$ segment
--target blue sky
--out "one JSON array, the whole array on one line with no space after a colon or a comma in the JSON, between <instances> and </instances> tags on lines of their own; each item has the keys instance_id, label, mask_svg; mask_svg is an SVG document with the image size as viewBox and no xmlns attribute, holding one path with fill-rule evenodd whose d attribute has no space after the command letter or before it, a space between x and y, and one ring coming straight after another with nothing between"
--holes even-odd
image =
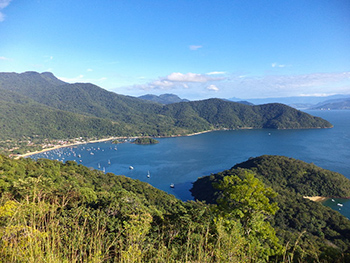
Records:
<instances>
[{"instance_id":1,"label":"blue sky","mask_svg":"<svg viewBox=\"0 0 350 263\"><path fill-rule=\"evenodd\" d=\"M173 93L187 99L224 98L253 98L345 94L350 94L350 0L302 0L254 0L186 1L164 0L155 1L131 0L0 0L0 72L50 71L62 80L69 82L90 82L108 90L121 94L136 96L151 94Z\"/></svg>"}]
</instances>

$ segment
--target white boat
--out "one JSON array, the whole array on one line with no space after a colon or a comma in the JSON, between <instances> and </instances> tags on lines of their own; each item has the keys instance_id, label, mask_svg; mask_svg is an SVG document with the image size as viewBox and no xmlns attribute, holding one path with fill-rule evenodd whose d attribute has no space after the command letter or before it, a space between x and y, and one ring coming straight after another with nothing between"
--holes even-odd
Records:
<instances>
[{"instance_id":1,"label":"white boat","mask_svg":"<svg viewBox=\"0 0 350 263\"><path fill-rule=\"evenodd\" d=\"M150 172L148 170L147 178L150 178Z\"/></svg>"},{"instance_id":2,"label":"white boat","mask_svg":"<svg viewBox=\"0 0 350 263\"><path fill-rule=\"evenodd\" d=\"M132 170L135 168L133 166L129 166L129 169Z\"/></svg>"},{"instance_id":3,"label":"white boat","mask_svg":"<svg viewBox=\"0 0 350 263\"><path fill-rule=\"evenodd\" d=\"M337 205L341 207L343 207L343 204L339 203Z\"/></svg>"},{"instance_id":4,"label":"white boat","mask_svg":"<svg viewBox=\"0 0 350 263\"><path fill-rule=\"evenodd\" d=\"M171 188L174 188L175 186L172 182L170 185Z\"/></svg>"},{"instance_id":5,"label":"white boat","mask_svg":"<svg viewBox=\"0 0 350 263\"><path fill-rule=\"evenodd\" d=\"M111 161L109 159L108 162L109 166L111 163Z\"/></svg>"}]
</instances>

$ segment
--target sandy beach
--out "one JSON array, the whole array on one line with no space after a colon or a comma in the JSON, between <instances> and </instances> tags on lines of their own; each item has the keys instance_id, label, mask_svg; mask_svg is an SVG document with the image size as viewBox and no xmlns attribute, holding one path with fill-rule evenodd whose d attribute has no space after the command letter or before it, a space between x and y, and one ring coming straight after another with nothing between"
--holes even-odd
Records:
<instances>
[{"instance_id":1,"label":"sandy beach","mask_svg":"<svg viewBox=\"0 0 350 263\"><path fill-rule=\"evenodd\" d=\"M307 196L304 196L304 198L317 202L321 202L326 200L330 198L329 197L315 196L309 196L311 197Z\"/></svg>"},{"instance_id":2,"label":"sandy beach","mask_svg":"<svg viewBox=\"0 0 350 263\"><path fill-rule=\"evenodd\" d=\"M31 156L32 155L49 151L61 148L69 147L83 144L92 143L102 142L107 141L119 139L126 138L124 137L111 137L107 138L95 140L81 142L67 143L69 144L60 145L56 145L52 147L46 148L39 151L29 152L24 154L18 155L13 159L17 159Z\"/></svg>"}]
</instances>

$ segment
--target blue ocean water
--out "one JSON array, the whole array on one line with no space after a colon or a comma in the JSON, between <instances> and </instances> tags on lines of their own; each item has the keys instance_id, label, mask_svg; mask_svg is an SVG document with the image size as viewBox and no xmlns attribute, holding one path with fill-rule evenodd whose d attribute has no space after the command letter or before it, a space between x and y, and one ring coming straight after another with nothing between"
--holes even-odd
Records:
<instances>
[{"instance_id":1,"label":"blue ocean water","mask_svg":"<svg viewBox=\"0 0 350 263\"><path fill-rule=\"evenodd\" d=\"M331 129L279 130L246 130L218 131L185 137L163 138L158 139L160 143L153 145L137 145L129 143L124 143L116 145L109 142L103 142L63 148L31 156L33 159L42 158L56 159L64 161L74 160L83 165L119 175L123 175L146 182L183 200L189 200L193 199L189 190L195 180L199 177L208 175L228 169L238 163L245 161L250 157L254 157L266 154L273 155L281 155L302 160L309 163L313 163L323 168L338 172L350 179L350 111L306 111L315 116L319 116L329 121L335 126ZM338 200L334 208L350 218L350 203L343 200ZM337 203L345 203L341 208ZM175 184L174 188L170 188L170 184ZM131 165L135 169L128 169Z\"/></svg>"}]
</instances>

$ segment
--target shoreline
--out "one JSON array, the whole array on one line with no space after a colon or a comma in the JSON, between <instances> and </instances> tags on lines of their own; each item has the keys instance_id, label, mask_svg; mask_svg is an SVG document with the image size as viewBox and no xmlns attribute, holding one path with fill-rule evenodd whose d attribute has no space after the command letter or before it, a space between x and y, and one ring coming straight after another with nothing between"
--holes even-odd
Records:
<instances>
[{"instance_id":1,"label":"shoreline","mask_svg":"<svg viewBox=\"0 0 350 263\"><path fill-rule=\"evenodd\" d=\"M308 199L315 202L322 202L327 200L331 198L330 197L316 196L303 196L303 198Z\"/></svg>"},{"instance_id":2,"label":"shoreline","mask_svg":"<svg viewBox=\"0 0 350 263\"><path fill-rule=\"evenodd\" d=\"M43 149L38 151L30 152L23 154L15 156L14 159L17 159L31 156L36 154L45 152L57 149L68 147L85 144L92 143L102 142L107 141L126 138L127 137L110 137L108 138L107 138L95 140L80 142L69 143L67 144L62 145L58 145L48 148Z\"/></svg>"},{"instance_id":3,"label":"shoreline","mask_svg":"<svg viewBox=\"0 0 350 263\"><path fill-rule=\"evenodd\" d=\"M216 130L205 130L207 131L198 132L185 135L181 135L163 136L139 136L129 137L125 136L115 137L110 137L102 139L83 141L85 142L75 142L62 145L58 145L48 148L43 149L38 151L30 152L23 154L15 156L14 155L14 159L24 158L33 155L49 151L67 147L91 143L95 143L108 141L120 139L133 138L153 137L156 138L169 138L185 136L193 136L202 134L214 131L218 131Z\"/></svg>"}]
</instances>

